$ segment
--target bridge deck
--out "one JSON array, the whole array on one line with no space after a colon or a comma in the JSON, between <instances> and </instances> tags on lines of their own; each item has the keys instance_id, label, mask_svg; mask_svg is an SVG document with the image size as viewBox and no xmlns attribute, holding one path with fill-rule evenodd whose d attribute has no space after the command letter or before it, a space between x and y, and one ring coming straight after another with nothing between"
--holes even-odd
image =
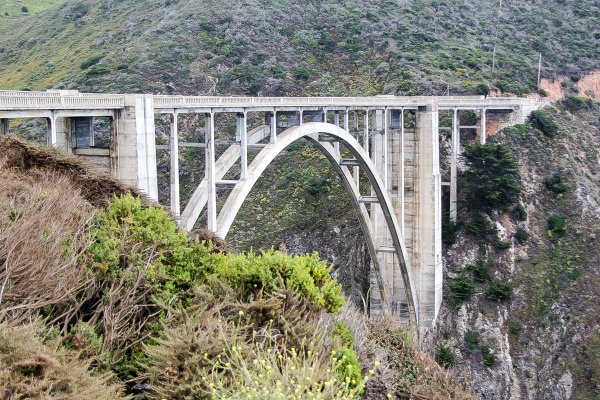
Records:
<instances>
[{"instance_id":1,"label":"bridge deck","mask_svg":"<svg viewBox=\"0 0 600 400\"><path fill-rule=\"evenodd\" d=\"M235 112L240 110L253 111L267 111L276 108L281 111L294 110L299 108L337 110L374 108L372 109L395 108L415 109L437 101L439 109L451 109L455 108L468 109L513 109L520 106L538 104L537 100L525 98L485 98L481 96L452 96L440 97L418 96L332 97L234 97L147 95L152 97L154 109L158 113L167 113L175 110L193 112L208 112L212 111ZM27 110L104 110L124 109L127 95L123 94L103 94L81 93L74 91L54 92L56 91L42 92L0 91L0 110L10 111Z\"/></svg>"}]
</instances>

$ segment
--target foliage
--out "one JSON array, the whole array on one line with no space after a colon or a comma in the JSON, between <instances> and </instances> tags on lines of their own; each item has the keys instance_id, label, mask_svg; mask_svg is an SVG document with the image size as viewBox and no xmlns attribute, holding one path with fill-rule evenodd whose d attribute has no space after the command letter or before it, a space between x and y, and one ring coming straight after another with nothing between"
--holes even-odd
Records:
<instances>
[{"instance_id":1,"label":"foliage","mask_svg":"<svg viewBox=\"0 0 600 400\"><path fill-rule=\"evenodd\" d=\"M479 346L479 344L480 334L476 332L472 331L466 331L464 337L465 343L468 349L471 350L476 350Z\"/></svg>"},{"instance_id":2,"label":"foliage","mask_svg":"<svg viewBox=\"0 0 600 400\"><path fill-rule=\"evenodd\" d=\"M519 165L507 146L491 144L475 144L466 147L464 151L463 156L467 169L462 176L461 183L461 195L467 209L475 211L508 210L508 207L516 201L521 191L518 181L519 175Z\"/></svg>"},{"instance_id":3,"label":"foliage","mask_svg":"<svg viewBox=\"0 0 600 400\"><path fill-rule=\"evenodd\" d=\"M448 345L438 344L436 351L436 360L438 364L447 368L452 367L455 363L455 355L452 349Z\"/></svg>"},{"instance_id":4,"label":"foliage","mask_svg":"<svg viewBox=\"0 0 600 400\"><path fill-rule=\"evenodd\" d=\"M224 399L241 397L254 399L305 398L320 392L324 399L355 398L368 378L361 377L361 369L355 352L345 347L339 347L332 351L327 339L327 330L317 326L316 316L292 303L287 308L276 305L269 306L272 311L281 313L265 325L257 327L254 322L268 304L263 302L263 309L258 308L260 301L248 304L243 311L235 312L227 302L209 295L202 302L187 309L176 311L156 343L146 346L149 357L143 364L155 383L152 398L201 398ZM292 340L293 330L302 329L303 325L307 327L301 335ZM279 330L279 322L284 323L285 330Z\"/></svg>"},{"instance_id":5,"label":"foliage","mask_svg":"<svg viewBox=\"0 0 600 400\"><path fill-rule=\"evenodd\" d=\"M516 321L511 321L509 324L509 332L511 335L518 336L520 333L522 329L521 325Z\"/></svg>"},{"instance_id":6,"label":"foliage","mask_svg":"<svg viewBox=\"0 0 600 400\"><path fill-rule=\"evenodd\" d=\"M353 349L355 345L354 340L354 334L351 328L349 328L345 321L341 320L335 323L333 331L334 336L340 339L345 346L351 349Z\"/></svg>"},{"instance_id":7,"label":"foliage","mask_svg":"<svg viewBox=\"0 0 600 400\"><path fill-rule=\"evenodd\" d=\"M522 244L526 243L529 239L529 234L523 229L518 229L515 234L515 238L519 241L520 244Z\"/></svg>"},{"instance_id":8,"label":"foliage","mask_svg":"<svg viewBox=\"0 0 600 400\"><path fill-rule=\"evenodd\" d=\"M461 275L458 277L450 280L448 284L449 296L458 302L461 302L471 297L476 293L476 289L477 285L466 275Z\"/></svg>"},{"instance_id":9,"label":"foliage","mask_svg":"<svg viewBox=\"0 0 600 400\"><path fill-rule=\"evenodd\" d=\"M536 110L531 112L530 120L531 124L536 128L542 132L549 137L554 137L558 133L559 129L558 125L552 119L544 110Z\"/></svg>"},{"instance_id":10,"label":"foliage","mask_svg":"<svg viewBox=\"0 0 600 400\"><path fill-rule=\"evenodd\" d=\"M259 256L251 252L245 255L228 255L224 262L214 265L206 272L217 275L221 279L229 284L242 290L245 296L249 296L259 291L269 293L282 286L292 289L309 300L317 309L324 308L331 312L337 312L344 303L341 293L341 287L330 275L331 268L318 258L317 254L302 256L289 256L283 253L271 250Z\"/></svg>"},{"instance_id":11,"label":"foliage","mask_svg":"<svg viewBox=\"0 0 600 400\"><path fill-rule=\"evenodd\" d=\"M483 258L478 258L475 263L471 265L467 265L466 270L467 271L471 272L474 281L478 283L484 283L490 280L490 274L489 270L491 265L491 261Z\"/></svg>"},{"instance_id":12,"label":"foliage","mask_svg":"<svg viewBox=\"0 0 600 400\"><path fill-rule=\"evenodd\" d=\"M553 216L548 219L548 228L550 233L551 231L551 234L555 234L562 235L566 232L567 228L566 222L564 217L560 216Z\"/></svg>"},{"instance_id":13,"label":"foliage","mask_svg":"<svg viewBox=\"0 0 600 400\"><path fill-rule=\"evenodd\" d=\"M516 206L515 211L517 214L519 222L520 221L526 221L527 219L527 213L523 204L521 203L520 203Z\"/></svg>"},{"instance_id":14,"label":"foliage","mask_svg":"<svg viewBox=\"0 0 600 400\"><path fill-rule=\"evenodd\" d=\"M89 371L90 359L81 359L78 352L62 350L59 346L59 339L44 343L43 333L40 328L32 325L11 326L5 323L0 323L0 398L8 400L25 399L40 399L55 400L71 398L82 399L114 400L125 399L122 395L120 385L112 383L113 374L94 374Z\"/></svg>"},{"instance_id":15,"label":"foliage","mask_svg":"<svg viewBox=\"0 0 600 400\"><path fill-rule=\"evenodd\" d=\"M104 57L101 55L96 55L87 59L80 64L80 68L83 70L85 70L89 68L94 65L98 64L98 62Z\"/></svg>"},{"instance_id":16,"label":"foliage","mask_svg":"<svg viewBox=\"0 0 600 400\"><path fill-rule=\"evenodd\" d=\"M444 213L442 217L442 241L444 245L448 246L452 246L456 242L457 238L457 234L459 227L458 222L455 222L450 219L449 213Z\"/></svg>"},{"instance_id":17,"label":"foliage","mask_svg":"<svg viewBox=\"0 0 600 400\"><path fill-rule=\"evenodd\" d=\"M585 109L589 109L593 107L593 103L592 99L583 97L575 96L569 96L561 101L565 108L572 112L576 112Z\"/></svg>"},{"instance_id":18,"label":"foliage","mask_svg":"<svg viewBox=\"0 0 600 400\"><path fill-rule=\"evenodd\" d=\"M492 367L495 365L496 361L495 355L492 349L488 346L483 346L482 349L484 366L485 365L488 367Z\"/></svg>"},{"instance_id":19,"label":"foliage","mask_svg":"<svg viewBox=\"0 0 600 400\"><path fill-rule=\"evenodd\" d=\"M513 289L512 284L507 282L503 282L498 280L493 280L490 285L486 292L486 297L491 300L495 300L498 301L503 300L507 300L512 295Z\"/></svg>"},{"instance_id":20,"label":"foliage","mask_svg":"<svg viewBox=\"0 0 600 400\"><path fill-rule=\"evenodd\" d=\"M544 180L545 185L547 189L557 194L565 193L568 189L568 186L562 182L562 179L560 173L553 173Z\"/></svg>"}]
</instances>

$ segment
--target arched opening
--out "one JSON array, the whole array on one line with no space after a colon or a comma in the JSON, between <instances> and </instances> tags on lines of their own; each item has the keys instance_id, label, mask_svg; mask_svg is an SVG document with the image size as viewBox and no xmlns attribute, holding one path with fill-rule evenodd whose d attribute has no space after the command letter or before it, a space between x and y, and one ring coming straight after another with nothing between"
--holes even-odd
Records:
<instances>
[{"instance_id":1,"label":"arched opening","mask_svg":"<svg viewBox=\"0 0 600 400\"><path fill-rule=\"evenodd\" d=\"M402 237L399 224L392 209L392 204L384 185L375 168L368 154L350 134L337 126L320 122L313 122L289 128L277 136L277 141L265 146L248 167L248 179L240 181L235 185L220 211L217 221L217 234L222 237L226 237L232 224L245 200L258 179L278 155L289 146L301 138L307 138L315 142L338 171L344 182L345 187L351 195L351 199L358 212L362 227L366 237L372 259L376 262L378 249L375 231L371 222L366 206L360 200L360 193L348 168L342 165L342 159L331 143L319 141L321 135L325 135L339 142L350 151L354 161L365 172L380 206L389 231L389 235L395 252L398 256L400 273L406 289L406 295L414 320L418 325L418 305L415 286L411 268ZM376 265L375 270L384 308L388 312L386 289L391 283L384 282L380 266ZM182 215L182 226L193 226L196 216L192 222L184 211Z\"/></svg>"}]
</instances>

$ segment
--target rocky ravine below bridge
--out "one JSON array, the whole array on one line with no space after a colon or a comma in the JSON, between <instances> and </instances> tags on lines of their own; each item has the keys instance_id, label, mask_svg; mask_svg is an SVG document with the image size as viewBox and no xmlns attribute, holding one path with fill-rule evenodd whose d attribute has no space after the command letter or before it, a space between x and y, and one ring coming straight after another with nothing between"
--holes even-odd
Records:
<instances>
[{"instance_id":1,"label":"rocky ravine below bridge","mask_svg":"<svg viewBox=\"0 0 600 400\"><path fill-rule=\"evenodd\" d=\"M440 343L450 346L456 355L456 372L467 378L473 391L479 398L489 400L565 400L569 399L586 400L600 399L600 269L600 251L598 244L600 232L600 149L599 108L596 104L595 109L574 113L564 109L545 109L560 126L560 135L555 138L548 138L530 126L520 132L508 130L493 137L491 141L508 145L519 159L523 189L522 201L528 216L524 222L514 213L495 215L501 240L512 242L510 248L502 250L460 232L457 242L445 251L446 295L448 282L482 257L490 261L490 274L498 280L512 282L514 290L509 300L499 302L486 299L487 284L479 284L476 296L460 304L446 298L431 348ZM565 217L567 229L563 237L549 237L548 220L552 215ZM545 178L557 172L569 189L563 194L552 193L544 183ZM530 239L523 246L514 236L519 227L529 233Z\"/></svg>"}]
</instances>

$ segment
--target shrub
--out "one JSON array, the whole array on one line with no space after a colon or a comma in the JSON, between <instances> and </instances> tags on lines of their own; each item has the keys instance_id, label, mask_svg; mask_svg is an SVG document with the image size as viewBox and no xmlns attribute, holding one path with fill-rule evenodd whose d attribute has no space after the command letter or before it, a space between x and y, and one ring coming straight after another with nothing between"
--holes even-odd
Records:
<instances>
[{"instance_id":1,"label":"shrub","mask_svg":"<svg viewBox=\"0 0 600 400\"><path fill-rule=\"evenodd\" d=\"M527 213L523 204L521 203L520 203L516 206L515 210L518 220L522 221L526 221L527 219Z\"/></svg>"},{"instance_id":2,"label":"shrub","mask_svg":"<svg viewBox=\"0 0 600 400\"><path fill-rule=\"evenodd\" d=\"M354 341L354 334L348 326L345 321L337 321L334 326L333 334L340 339L345 346L353 350L355 344Z\"/></svg>"},{"instance_id":3,"label":"shrub","mask_svg":"<svg viewBox=\"0 0 600 400\"><path fill-rule=\"evenodd\" d=\"M94 65L87 70L86 73L87 76L96 76L106 74L112 71L110 69L106 64L100 63Z\"/></svg>"},{"instance_id":4,"label":"shrub","mask_svg":"<svg viewBox=\"0 0 600 400\"><path fill-rule=\"evenodd\" d=\"M515 321L511 321L509 325L509 333L512 335L518 336L520 333L522 329L520 324L519 323Z\"/></svg>"},{"instance_id":5,"label":"shrub","mask_svg":"<svg viewBox=\"0 0 600 400\"><path fill-rule=\"evenodd\" d=\"M557 134L559 129L558 126L545 111L541 110L536 110L531 113L530 120L531 124L542 132L549 137L553 137Z\"/></svg>"},{"instance_id":6,"label":"shrub","mask_svg":"<svg viewBox=\"0 0 600 400\"><path fill-rule=\"evenodd\" d=\"M565 233L567 228L566 223L564 218L560 216L553 216L549 218L548 223L548 228L550 232L557 234L563 234Z\"/></svg>"},{"instance_id":7,"label":"shrub","mask_svg":"<svg viewBox=\"0 0 600 400\"><path fill-rule=\"evenodd\" d=\"M593 107L592 99L578 96L570 96L562 100L562 102L565 108L573 112L582 110L583 109L588 109Z\"/></svg>"},{"instance_id":8,"label":"shrub","mask_svg":"<svg viewBox=\"0 0 600 400\"><path fill-rule=\"evenodd\" d=\"M484 366L485 364L488 368L494 366L496 361L495 356L492 350L489 346L483 346L482 349Z\"/></svg>"},{"instance_id":9,"label":"shrub","mask_svg":"<svg viewBox=\"0 0 600 400\"><path fill-rule=\"evenodd\" d=\"M497 301L509 299L512 294L513 289L511 284L507 282L502 282L497 280L493 280L490 285L486 292L486 297L491 300L495 300Z\"/></svg>"},{"instance_id":10,"label":"shrub","mask_svg":"<svg viewBox=\"0 0 600 400\"><path fill-rule=\"evenodd\" d=\"M439 344L437 347L436 356L436 360L439 365L447 368L453 366L455 363L455 355L451 348L447 345Z\"/></svg>"},{"instance_id":11,"label":"shrub","mask_svg":"<svg viewBox=\"0 0 600 400\"><path fill-rule=\"evenodd\" d=\"M568 188L562 181L562 179L559 173L553 173L544 180L544 181L546 188L557 194L560 194L565 192L569 189Z\"/></svg>"},{"instance_id":12,"label":"shrub","mask_svg":"<svg viewBox=\"0 0 600 400\"><path fill-rule=\"evenodd\" d=\"M521 191L518 181L519 175L519 167L515 158L507 147L503 145L485 144L476 144L466 147L463 156L467 169L461 178L461 192L465 204L468 209L476 211L488 211L496 209L504 211L517 199Z\"/></svg>"},{"instance_id":13,"label":"shrub","mask_svg":"<svg viewBox=\"0 0 600 400\"><path fill-rule=\"evenodd\" d=\"M526 243L529 239L529 234L523 229L518 229L516 233L515 234L515 238L520 242L518 243L522 244Z\"/></svg>"},{"instance_id":14,"label":"shrub","mask_svg":"<svg viewBox=\"0 0 600 400\"><path fill-rule=\"evenodd\" d=\"M305 81L309 79L310 75L310 74L306 69L299 67L295 69L295 78L299 80L303 80Z\"/></svg>"},{"instance_id":15,"label":"shrub","mask_svg":"<svg viewBox=\"0 0 600 400\"><path fill-rule=\"evenodd\" d=\"M490 279L490 275L489 270L491 262L482 258L478 258L474 265L468 265L466 268L467 271L471 272L474 281L478 283L482 283L486 282Z\"/></svg>"},{"instance_id":16,"label":"shrub","mask_svg":"<svg viewBox=\"0 0 600 400\"><path fill-rule=\"evenodd\" d=\"M24 13L28 13L29 11L28 7L26 6L22 6L21 8L21 12Z\"/></svg>"},{"instance_id":17,"label":"shrub","mask_svg":"<svg viewBox=\"0 0 600 400\"><path fill-rule=\"evenodd\" d=\"M84 61L80 64L80 68L83 70L87 69L96 64L104 57L101 55L96 55L98 56L93 56Z\"/></svg>"},{"instance_id":18,"label":"shrub","mask_svg":"<svg viewBox=\"0 0 600 400\"><path fill-rule=\"evenodd\" d=\"M444 213L442 223L442 238L443 244L447 246L451 246L456 243L457 237L458 227L459 229L458 223L450 220L449 213Z\"/></svg>"},{"instance_id":19,"label":"shrub","mask_svg":"<svg viewBox=\"0 0 600 400\"><path fill-rule=\"evenodd\" d=\"M479 346L479 341L480 337L479 333L472 331L467 331L464 336L465 343L466 345L469 350L476 350Z\"/></svg>"},{"instance_id":20,"label":"shrub","mask_svg":"<svg viewBox=\"0 0 600 400\"><path fill-rule=\"evenodd\" d=\"M476 285L471 279L471 278L465 275L462 275L452 280L448 283L449 295L454 299L459 302L463 301L469 298L475 294L476 290Z\"/></svg>"},{"instance_id":21,"label":"shrub","mask_svg":"<svg viewBox=\"0 0 600 400\"><path fill-rule=\"evenodd\" d=\"M492 224L482 211L470 210L466 216L465 221L463 225L468 233L480 238L497 237L498 231L494 224Z\"/></svg>"},{"instance_id":22,"label":"shrub","mask_svg":"<svg viewBox=\"0 0 600 400\"><path fill-rule=\"evenodd\" d=\"M6 324L0 324L0 399L15 399L19 398L55 400L64 399L85 399L114 400L125 399L119 386L110 382L114 377L110 374L92 374L88 369L91 360L79 358L81 353L59 349L59 341L53 340L45 344L43 342L43 332L30 325L11 327Z\"/></svg>"}]
</instances>

